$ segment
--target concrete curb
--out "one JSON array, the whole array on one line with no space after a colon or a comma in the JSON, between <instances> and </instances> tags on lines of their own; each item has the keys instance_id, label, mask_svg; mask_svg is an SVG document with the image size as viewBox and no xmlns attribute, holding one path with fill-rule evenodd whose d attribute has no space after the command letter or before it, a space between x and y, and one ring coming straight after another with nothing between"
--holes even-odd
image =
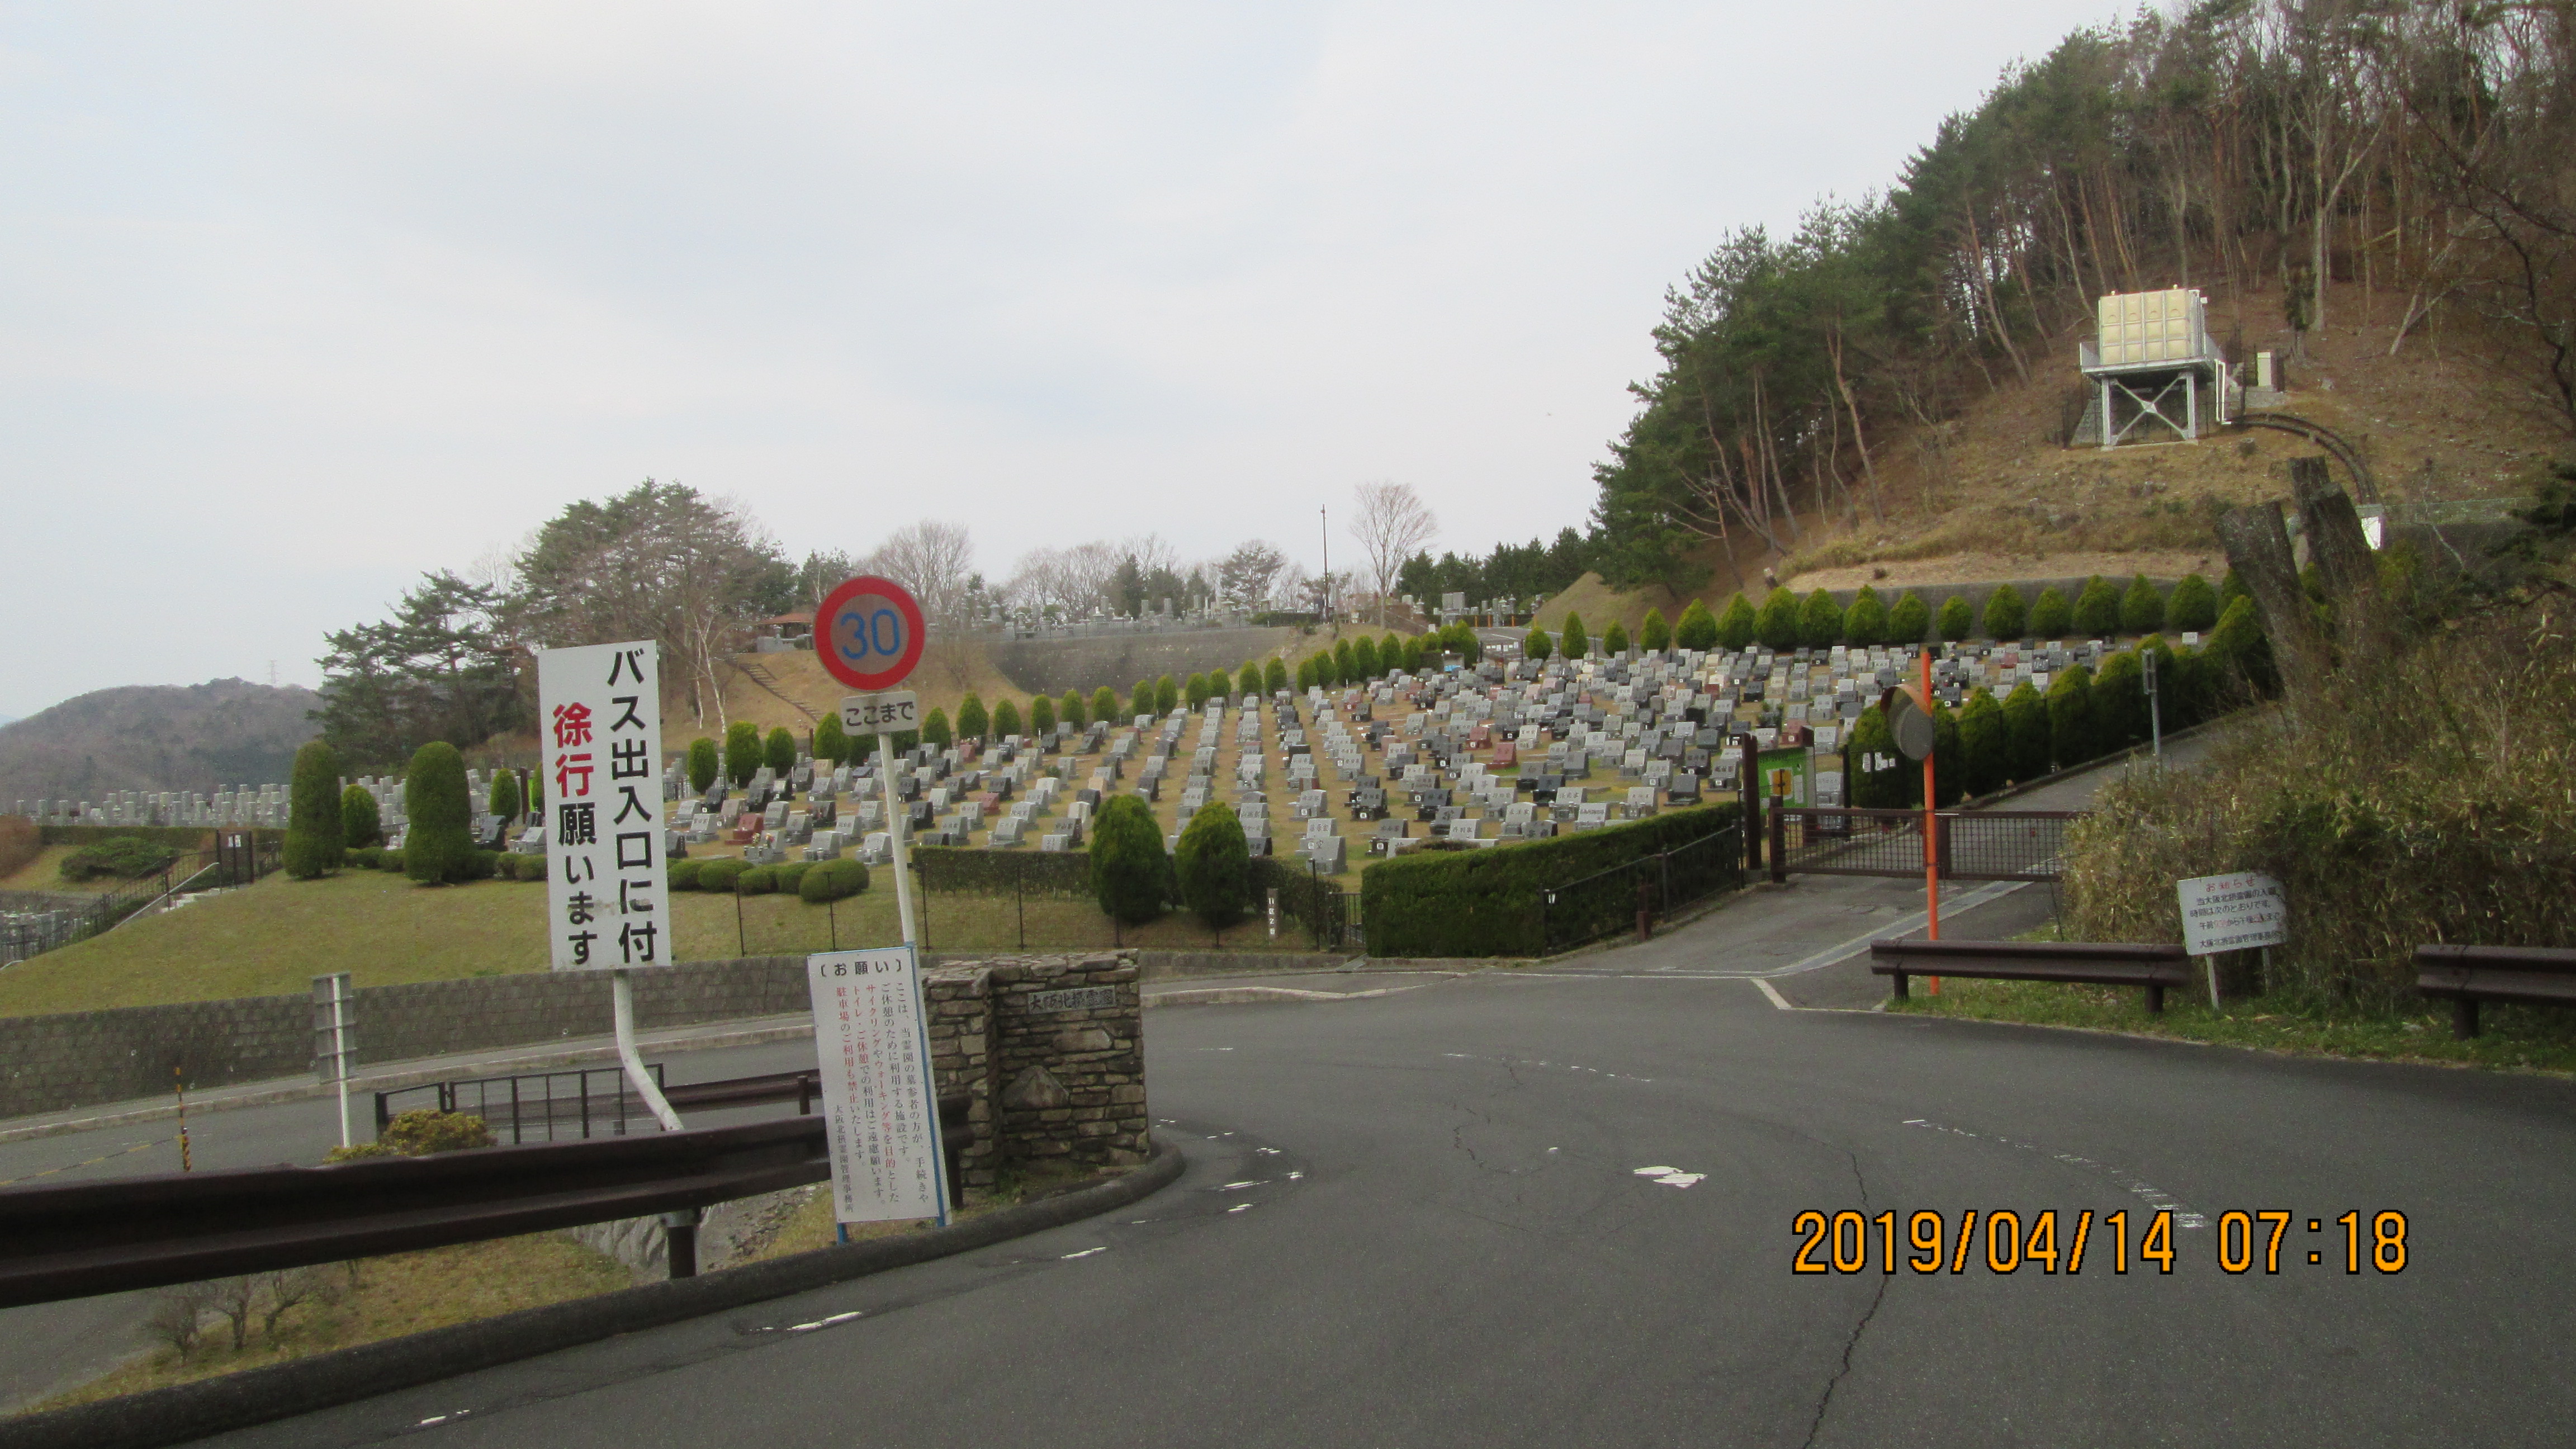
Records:
<instances>
[{"instance_id":1,"label":"concrete curb","mask_svg":"<svg viewBox=\"0 0 2576 1449\"><path fill-rule=\"evenodd\" d=\"M401 1066L351 1079L352 1094L398 1089L472 1075L509 1075L517 1072L616 1060L614 1043L555 1048L496 1049L439 1065ZM296 1078L238 1089L216 1088L190 1100L187 1111L196 1114L330 1096L337 1088L311 1078ZM179 1114L174 1103L0 1127L0 1144L173 1118ZM811 1036L811 1019L802 1022L667 1037L642 1036L638 1045L646 1052L712 1049L746 1046Z\"/></svg>"},{"instance_id":2,"label":"concrete curb","mask_svg":"<svg viewBox=\"0 0 2576 1449\"><path fill-rule=\"evenodd\" d=\"M0 1445L12 1449L152 1449L352 1402L570 1347L961 1253L1071 1223L1139 1200L1179 1179L1186 1163L1177 1145L1162 1143L1149 1163L1114 1180L1009 1208L949 1227L834 1247L692 1278L666 1281L339 1350L307 1358L75 1407L0 1420Z\"/></svg>"},{"instance_id":3,"label":"concrete curb","mask_svg":"<svg viewBox=\"0 0 2576 1449\"><path fill-rule=\"evenodd\" d=\"M1317 991L1271 986L1249 986L1185 989L1145 994L1141 1000L1144 1008L1280 1001L1310 1002L1351 1000L1381 997L1422 988L1417 985L1352 992Z\"/></svg>"}]
</instances>

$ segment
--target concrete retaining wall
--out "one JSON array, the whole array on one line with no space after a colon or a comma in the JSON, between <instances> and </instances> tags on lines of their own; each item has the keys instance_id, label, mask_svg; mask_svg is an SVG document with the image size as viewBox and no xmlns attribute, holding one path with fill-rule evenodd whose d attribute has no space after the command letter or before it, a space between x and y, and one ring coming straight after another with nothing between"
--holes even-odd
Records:
<instances>
[{"instance_id":1,"label":"concrete retaining wall","mask_svg":"<svg viewBox=\"0 0 2576 1449\"><path fill-rule=\"evenodd\" d=\"M1105 684L1119 691L1122 701L1137 680L1154 680L1167 673L1179 680L1214 669L1237 671L1245 661L1266 657L1296 635L1292 628L1240 628L1047 640L989 641L985 647L993 666L1023 692L1059 695L1072 688L1087 693Z\"/></svg>"}]
</instances>

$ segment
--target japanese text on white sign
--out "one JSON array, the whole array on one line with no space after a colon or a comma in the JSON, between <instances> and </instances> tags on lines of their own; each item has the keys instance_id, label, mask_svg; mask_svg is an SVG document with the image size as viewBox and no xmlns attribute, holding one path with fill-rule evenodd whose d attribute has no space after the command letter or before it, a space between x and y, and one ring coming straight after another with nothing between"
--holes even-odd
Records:
<instances>
[{"instance_id":1,"label":"japanese text on white sign","mask_svg":"<svg viewBox=\"0 0 2576 1449\"><path fill-rule=\"evenodd\" d=\"M837 1220L845 1223L940 1217L946 1209L935 1092L917 962L910 947L811 954L808 969Z\"/></svg>"},{"instance_id":2,"label":"japanese text on white sign","mask_svg":"<svg viewBox=\"0 0 2576 1449\"><path fill-rule=\"evenodd\" d=\"M2180 880L2178 890L2187 953L2194 956L2287 943L2286 895L2279 881L2262 873L2245 872Z\"/></svg>"},{"instance_id":3,"label":"japanese text on white sign","mask_svg":"<svg viewBox=\"0 0 2576 1449\"><path fill-rule=\"evenodd\" d=\"M556 970L654 965L666 960L669 927L666 906L657 645L646 641L540 651L538 658L540 729L546 786L551 962Z\"/></svg>"},{"instance_id":4,"label":"japanese text on white sign","mask_svg":"<svg viewBox=\"0 0 2576 1449\"><path fill-rule=\"evenodd\" d=\"M844 728L854 732L871 733L880 731L896 733L918 729L919 723L917 693L910 691L847 695L841 703L841 717Z\"/></svg>"}]
</instances>

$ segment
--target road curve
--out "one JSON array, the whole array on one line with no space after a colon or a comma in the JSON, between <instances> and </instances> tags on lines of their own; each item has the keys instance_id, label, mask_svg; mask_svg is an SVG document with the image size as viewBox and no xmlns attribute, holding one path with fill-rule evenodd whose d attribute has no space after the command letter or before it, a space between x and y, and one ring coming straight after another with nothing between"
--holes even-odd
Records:
<instances>
[{"instance_id":1,"label":"road curve","mask_svg":"<svg viewBox=\"0 0 2576 1449\"><path fill-rule=\"evenodd\" d=\"M981 1252L226 1436L218 1444L361 1445L425 1431L441 1446L838 1446L1030 1442L1052 1446L2249 1444L2424 1445L2564 1442L2576 1378L2557 1342L2576 1297L2576 1088L2558 1080L2294 1059L2098 1035L1839 1011L1783 1011L1752 980L1603 971L1536 976L1488 973L1360 1001L1166 1007L1148 1019L1154 1111L1193 1162L1183 1182L1129 1210ZM1881 1273L1876 1244L1860 1273L1792 1274L1798 1213L1985 1213L2130 1214L2132 1245L2158 1210L2178 1215L2170 1274L2135 1257L2116 1275L2099 1227L2081 1274L1992 1270L1983 1233L1962 1271ZM2218 1265L2219 1215L2229 1210L2292 1212L2280 1268L2230 1275ZM2336 1216L2406 1213L2404 1270L2346 1275Z\"/></svg>"}]
</instances>

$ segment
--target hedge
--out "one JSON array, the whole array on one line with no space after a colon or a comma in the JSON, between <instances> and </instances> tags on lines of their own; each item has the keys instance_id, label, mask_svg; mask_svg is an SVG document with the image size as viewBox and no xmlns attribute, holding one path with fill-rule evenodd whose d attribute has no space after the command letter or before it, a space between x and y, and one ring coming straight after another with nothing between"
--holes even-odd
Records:
<instances>
[{"instance_id":1,"label":"hedge","mask_svg":"<svg viewBox=\"0 0 2576 1449\"><path fill-rule=\"evenodd\" d=\"M923 890L990 895L1020 894L1079 899L1093 896L1089 851L1039 852L916 846L909 851L910 862L918 869Z\"/></svg>"},{"instance_id":2,"label":"hedge","mask_svg":"<svg viewBox=\"0 0 2576 1449\"><path fill-rule=\"evenodd\" d=\"M1731 802L1670 812L1637 822L1517 845L1406 856L1370 865L1363 871L1361 893L1369 955L1395 958L1533 957L1545 955L1545 892L1584 877L1683 845L1736 824L1739 808Z\"/></svg>"},{"instance_id":3,"label":"hedge","mask_svg":"<svg viewBox=\"0 0 2576 1449\"><path fill-rule=\"evenodd\" d=\"M696 872L697 888L703 891L721 893L734 891L740 878L750 867L740 860L732 858L719 858L705 861Z\"/></svg>"},{"instance_id":4,"label":"hedge","mask_svg":"<svg viewBox=\"0 0 2576 1449\"><path fill-rule=\"evenodd\" d=\"M867 866L855 859L839 858L816 863L804 873L798 887L800 898L808 904L824 903L854 896L867 890L870 882Z\"/></svg>"},{"instance_id":5,"label":"hedge","mask_svg":"<svg viewBox=\"0 0 2576 1449\"><path fill-rule=\"evenodd\" d=\"M752 866L742 871L734 878L733 888L737 894L747 896L771 894L778 890L779 884L773 866Z\"/></svg>"},{"instance_id":6,"label":"hedge","mask_svg":"<svg viewBox=\"0 0 2576 1449\"><path fill-rule=\"evenodd\" d=\"M669 861L666 866L666 883L669 890L697 890L699 873L705 862L687 859Z\"/></svg>"}]
</instances>

